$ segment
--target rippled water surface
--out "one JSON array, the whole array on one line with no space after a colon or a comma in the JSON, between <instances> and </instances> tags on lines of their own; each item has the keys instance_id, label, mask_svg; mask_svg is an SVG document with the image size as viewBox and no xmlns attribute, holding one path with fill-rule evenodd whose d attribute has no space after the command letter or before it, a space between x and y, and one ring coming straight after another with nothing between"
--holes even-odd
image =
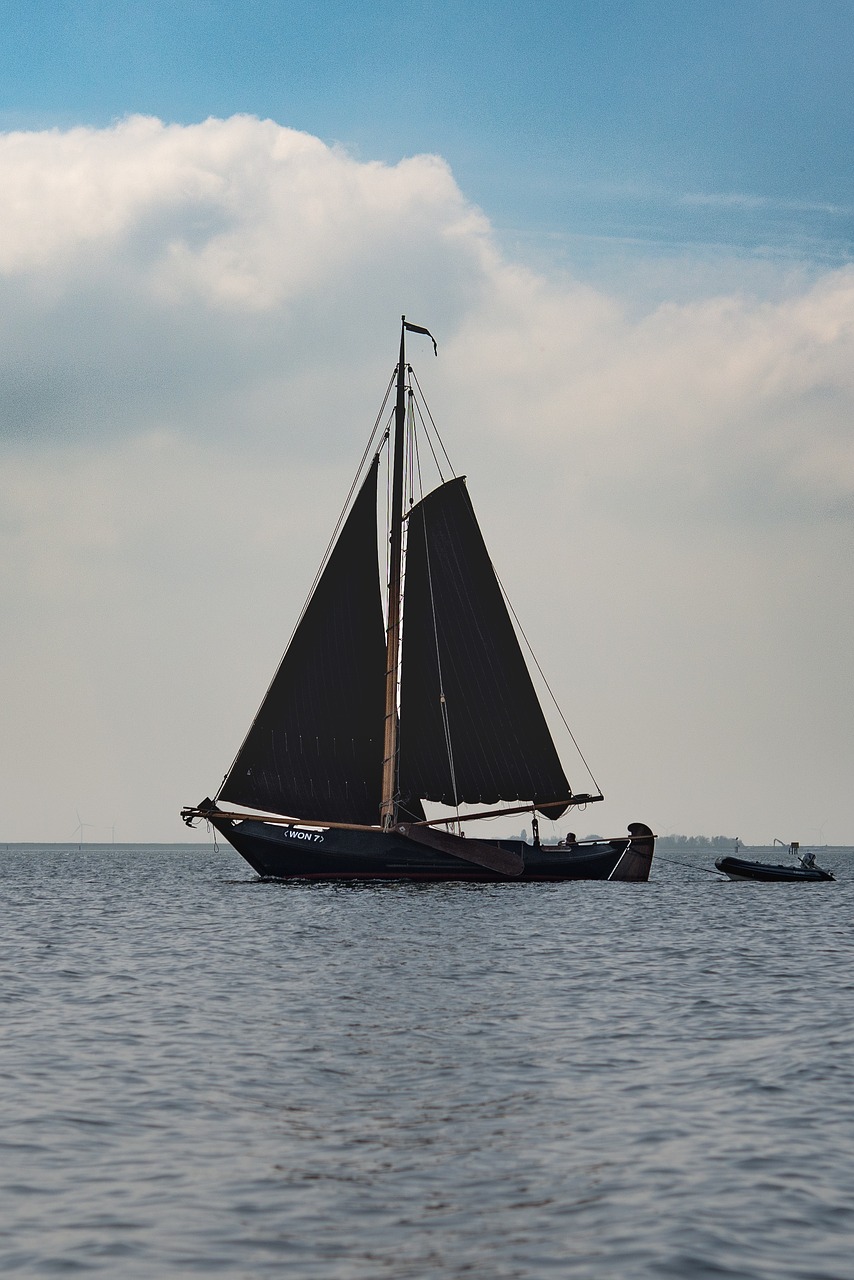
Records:
<instances>
[{"instance_id":1,"label":"rippled water surface","mask_svg":"<svg viewBox=\"0 0 854 1280\"><path fill-rule=\"evenodd\" d=\"M0 1273L38 1277L80 1272L126 1277L283 1275L348 1280L390 1277L762 1277L847 1278L854 1275L854 856L836 855L837 885L732 885L690 866L658 861L650 884L293 886L260 883L231 850L189 846L71 849L1 846L3 1047L0 1062Z\"/></svg>"}]
</instances>

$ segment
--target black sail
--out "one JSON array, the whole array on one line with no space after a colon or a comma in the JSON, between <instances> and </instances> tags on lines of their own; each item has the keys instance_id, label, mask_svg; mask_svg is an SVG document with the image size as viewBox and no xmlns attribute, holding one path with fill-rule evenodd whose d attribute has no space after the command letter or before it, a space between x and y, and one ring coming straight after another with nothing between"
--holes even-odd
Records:
<instances>
[{"instance_id":1,"label":"black sail","mask_svg":"<svg viewBox=\"0 0 854 1280\"><path fill-rule=\"evenodd\" d=\"M381 797L385 672L385 640L379 579L376 516L378 463L375 459L248 735L220 790L219 798L250 807L301 818L367 824L377 824Z\"/></svg>"},{"instance_id":2,"label":"black sail","mask_svg":"<svg viewBox=\"0 0 854 1280\"><path fill-rule=\"evenodd\" d=\"M572 793L545 720L472 507L463 478L441 485L410 511L408 529L402 657L400 759L400 792L446 804L568 800ZM549 808L552 818L563 811Z\"/></svg>"}]
</instances>

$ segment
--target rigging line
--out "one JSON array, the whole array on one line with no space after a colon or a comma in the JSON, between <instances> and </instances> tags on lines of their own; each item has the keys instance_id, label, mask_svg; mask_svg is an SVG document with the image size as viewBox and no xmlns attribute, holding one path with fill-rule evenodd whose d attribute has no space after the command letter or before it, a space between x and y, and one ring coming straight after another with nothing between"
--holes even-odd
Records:
<instances>
[{"instance_id":1,"label":"rigging line","mask_svg":"<svg viewBox=\"0 0 854 1280\"><path fill-rule=\"evenodd\" d=\"M450 469L452 476L456 477L456 473L438 429L433 418L425 395L421 388L414 370L411 370L412 377L417 388L431 425Z\"/></svg>"},{"instance_id":2,"label":"rigging line","mask_svg":"<svg viewBox=\"0 0 854 1280\"><path fill-rule=\"evenodd\" d=\"M441 715L456 817L458 823L461 821L453 749L447 705L445 694L439 646L437 622L430 555L424 510L422 505L422 519L426 562L437 669L439 685L440 711ZM419 492L423 503L423 487L419 453L416 439L415 452L418 469Z\"/></svg>"},{"instance_id":3,"label":"rigging line","mask_svg":"<svg viewBox=\"0 0 854 1280\"><path fill-rule=\"evenodd\" d=\"M554 706L572 742L574 747L590 778L600 795L602 791L568 723L540 664L510 599L506 589L490 557L489 562L507 607L514 620L519 633L524 641L526 647Z\"/></svg>"},{"instance_id":4,"label":"rigging line","mask_svg":"<svg viewBox=\"0 0 854 1280\"><path fill-rule=\"evenodd\" d=\"M345 519L346 513L361 476L362 469L369 454L378 430L394 381L394 374L392 374L370 436L359 463L348 493L312 584L301 610L288 642L289 645L303 617L321 577ZM388 436L387 427L384 438L379 447L381 448Z\"/></svg>"},{"instance_id":5,"label":"rigging line","mask_svg":"<svg viewBox=\"0 0 854 1280\"><path fill-rule=\"evenodd\" d=\"M671 858L656 852L656 857L657 861L662 861L697 871L719 876L720 872L716 869L711 869L683 862L679 860Z\"/></svg>"},{"instance_id":6,"label":"rigging line","mask_svg":"<svg viewBox=\"0 0 854 1280\"><path fill-rule=\"evenodd\" d=\"M503 583L496 571L496 577L507 605L512 615L539 674L548 692L552 702L590 778L600 795L602 794L601 788L590 767L568 723L537 658L506 591Z\"/></svg>"},{"instance_id":7,"label":"rigging line","mask_svg":"<svg viewBox=\"0 0 854 1280\"><path fill-rule=\"evenodd\" d=\"M431 452L432 458L441 482L445 483L445 476L440 462L436 454L425 419L421 411L421 407L416 400L415 407L418 417L423 429L423 434L426 439Z\"/></svg>"},{"instance_id":8,"label":"rigging line","mask_svg":"<svg viewBox=\"0 0 854 1280\"><path fill-rule=\"evenodd\" d=\"M277 678L286 654L309 605L329 558L333 546L344 522L346 512L357 486L363 467L375 440L395 378L395 369L390 379L373 427L332 535L327 546L311 587L307 595L273 676L266 689L247 732L218 789L214 799L218 798L257 723L258 717ZM385 436L378 449L377 454L388 437L388 429L386 429Z\"/></svg>"},{"instance_id":9,"label":"rigging line","mask_svg":"<svg viewBox=\"0 0 854 1280\"><path fill-rule=\"evenodd\" d=\"M409 504L410 508L414 505L415 459L415 446L416 416L413 390L412 392L411 382L408 388L406 425L407 439L407 459ZM408 366L409 371L411 375L411 367Z\"/></svg>"}]
</instances>

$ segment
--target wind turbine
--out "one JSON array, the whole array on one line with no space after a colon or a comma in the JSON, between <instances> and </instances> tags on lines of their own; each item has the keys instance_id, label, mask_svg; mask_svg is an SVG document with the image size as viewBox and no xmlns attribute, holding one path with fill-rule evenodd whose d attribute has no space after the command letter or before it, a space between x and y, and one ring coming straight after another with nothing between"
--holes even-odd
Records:
<instances>
[{"instance_id":1,"label":"wind turbine","mask_svg":"<svg viewBox=\"0 0 854 1280\"><path fill-rule=\"evenodd\" d=\"M83 837L84 833L84 828L89 827L93 827L94 824L82 821L80 817L79 811L75 810L78 821L78 825L75 829L74 836L78 838L78 849L82 850Z\"/></svg>"}]
</instances>

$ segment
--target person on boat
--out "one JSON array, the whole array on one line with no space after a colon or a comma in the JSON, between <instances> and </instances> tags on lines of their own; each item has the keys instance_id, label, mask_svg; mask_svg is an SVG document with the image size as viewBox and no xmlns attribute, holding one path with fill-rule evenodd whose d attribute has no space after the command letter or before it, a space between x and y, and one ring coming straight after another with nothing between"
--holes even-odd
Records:
<instances>
[{"instance_id":1,"label":"person on boat","mask_svg":"<svg viewBox=\"0 0 854 1280\"><path fill-rule=\"evenodd\" d=\"M568 832L562 843L563 847L570 848L574 848L577 843L577 838L575 832Z\"/></svg>"},{"instance_id":2,"label":"person on boat","mask_svg":"<svg viewBox=\"0 0 854 1280\"><path fill-rule=\"evenodd\" d=\"M813 851L809 851L801 856L801 860L802 864L807 870L811 870L815 869L815 854Z\"/></svg>"}]
</instances>

